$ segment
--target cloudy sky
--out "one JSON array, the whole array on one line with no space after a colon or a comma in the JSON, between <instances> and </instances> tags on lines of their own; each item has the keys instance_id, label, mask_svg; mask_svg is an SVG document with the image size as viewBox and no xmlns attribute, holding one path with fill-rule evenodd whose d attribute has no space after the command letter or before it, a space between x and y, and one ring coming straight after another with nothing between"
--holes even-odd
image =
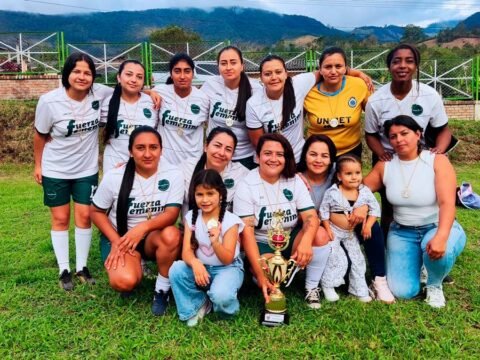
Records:
<instances>
[{"instance_id":1,"label":"cloudy sky","mask_svg":"<svg viewBox=\"0 0 480 360\"><path fill-rule=\"evenodd\" d=\"M9 10L35 12L47 14L58 14L101 11L136 10L143 10L155 8L171 8L200 7L205 10L220 6L237 6L259 8L280 13L306 15L316 19L327 25L346 30L359 26L370 25L382 26L391 24L398 25L415 24L421 26L425 26L431 23L446 20L463 19L476 12L480 11L480 0L474 0L322 0L250 0L234 1L224 0L220 1L206 0L170 0L166 1L148 0L42 0L0 0L2 10Z\"/></svg>"}]
</instances>

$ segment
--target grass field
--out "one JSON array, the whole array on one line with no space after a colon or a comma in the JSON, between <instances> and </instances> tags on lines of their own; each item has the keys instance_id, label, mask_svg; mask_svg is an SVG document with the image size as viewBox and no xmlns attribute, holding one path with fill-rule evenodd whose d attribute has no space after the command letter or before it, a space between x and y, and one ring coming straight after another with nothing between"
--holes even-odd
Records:
<instances>
[{"instance_id":1,"label":"grass field","mask_svg":"<svg viewBox=\"0 0 480 360\"><path fill-rule=\"evenodd\" d=\"M155 319L150 312L150 304L154 282L146 280L132 298L124 300L108 287L107 279L99 259L98 234L94 235L89 266L99 282L94 286L78 285L73 292L67 293L57 286L57 268L49 236L49 210L42 206L42 190L32 181L31 167L24 165L2 164L0 170L0 358L78 358L143 358L147 359L220 358L260 358L264 359L311 358L327 357L372 359L381 358L480 358L480 263L478 211L458 210L458 219L467 231L468 242L453 271L455 284L444 286L448 306L442 310L432 309L421 301L398 301L394 306L378 303L364 304L345 296L336 304L329 304L323 301L321 310L310 310L304 305L301 281L287 291L292 324L279 328L265 328L258 324L259 311L263 305L259 292L249 284L241 290L241 312L235 319L227 321L210 314L198 327L191 329L179 321L173 303L165 317ZM459 180L470 180L478 193L480 189L480 164L457 166ZM73 240L70 245L70 253L74 253Z\"/></svg>"}]
</instances>

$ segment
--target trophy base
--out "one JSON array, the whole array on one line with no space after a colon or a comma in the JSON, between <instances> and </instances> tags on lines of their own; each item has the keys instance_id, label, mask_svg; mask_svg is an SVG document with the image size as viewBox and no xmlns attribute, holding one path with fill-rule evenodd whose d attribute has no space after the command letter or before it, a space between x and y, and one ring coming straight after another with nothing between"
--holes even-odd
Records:
<instances>
[{"instance_id":1,"label":"trophy base","mask_svg":"<svg viewBox=\"0 0 480 360\"><path fill-rule=\"evenodd\" d=\"M289 314L286 312L280 313L276 313L270 312L267 310L263 310L260 317L260 324L266 326L272 327L277 326L288 325L289 323Z\"/></svg>"}]
</instances>

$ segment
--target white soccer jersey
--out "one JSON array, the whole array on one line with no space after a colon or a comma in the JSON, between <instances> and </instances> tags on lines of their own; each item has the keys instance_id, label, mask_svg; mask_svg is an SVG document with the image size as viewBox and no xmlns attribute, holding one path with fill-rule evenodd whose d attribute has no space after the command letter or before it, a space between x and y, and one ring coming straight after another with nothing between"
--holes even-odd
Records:
<instances>
[{"instance_id":1,"label":"white soccer jersey","mask_svg":"<svg viewBox=\"0 0 480 360\"><path fill-rule=\"evenodd\" d=\"M283 94L278 100L272 100L267 97L265 91L254 94L247 102L246 119L248 129L254 129L263 128L266 133L270 133L279 132L287 138L292 146L295 155L295 159L298 164L304 142L303 109L304 99L310 90L315 84L315 75L311 73L298 74L292 78L295 95L296 106L284 128L280 130L282 120Z\"/></svg>"},{"instance_id":2,"label":"white soccer jersey","mask_svg":"<svg viewBox=\"0 0 480 360\"><path fill-rule=\"evenodd\" d=\"M153 218L164 211L166 207L181 207L184 192L183 181L183 175L180 169L161 160L157 173L145 179L136 173L133 185L130 193L129 200L127 220L128 230L147 220L148 209L150 209ZM117 207L118 197L125 169L125 165L111 170L111 171L105 174L93 198L93 203L96 207L106 210L111 208L108 217L113 227L117 230Z\"/></svg>"},{"instance_id":3,"label":"white soccer jersey","mask_svg":"<svg viewBox=\"0 0 480 360\"><path fill-rule=\"evenodd\" d=\"M52 139L45 144L42 156L42 176L60 179L74 179L93 175L98 172L98 130L100 118L100 109L102 101L113 93L112 89L100 84L94 84L90 93L81 101L75 101L68 96L64 87L53 90L41 96L36 109L35 122L35 129L42 134L48 134Z\"/></svg>"},{"instance_id":4,"label":"white soccer jersey","mask_svg":"<svg viewBox=\"0 0 480 360\"><path fill-rule=\"evenodd\" d=\"M234 195L240 181L249 173L249 169L248 169L239 163L235 162L229 162L221 174L224 183L227 189L227 201L228 203L227 210L232 211L233 209L233 203ZM182 167L183 173L185 177L185 194L182 212L184 215L188 210L188 193L190 185L194 170L197 163L189 160L183 163Z\"/></svg>"},{"instance_id":5,"label":"white soccer jersey","mask_svg":"<svg viewBox=\"0 0 480 360\"><path fill-rule=\"evenodd\" d=\"M314 205L312 201L306 186L298 175L290 179L286 179L282 178L273 185L261 179L258 168L251 171L240 183L235 193L234 200L234 213L242 218L250 216L254 216L255 220L255 237L257 242L267 243L267 233L272 221L273 213L278 210L283 210L284 213L283 226L285 230L290 230L298 223L298 213L310 209L314 209Z\"/></svg>"},{"instance_id":6,"label":"white soccer jersey","mask_svg":"<svg viewBox=\"0 0 480 360\"><path fill-rule=\"evenodd\" d=\"M192 158L198 159L201 155L203 150L204 130L204 126L208 119L208 99L206 95L197 88L193 87L190 95L184 98L179 97L174 91L174 85L158 85L153 90L159 93L162 98L159 120L158 130L162 137L163 147L161 155L173 164L180 164L187 159Z\"/></svg>"},{"instance_id":7,"label":"white soccer jersey","mask_svg":"<svg viewBox=\"0 0 480 360\"><path fill-rule=\"evenodd\" d=\"M250 141L246 125L246 121L239 122L235 110L238 98L238 89L231 89L226 86L222 77L218 75L209 78L203 85L201 89L208 97L210 102L208 127L207 134L214 128L219 126L224 127L229 127L235 133L238 141L233 158L235 160L247 158L254 155L255 151ZM252 96L257 92L263 91L263 88L257 80L249 79L252 89Z\"/></svg>"},{"instance_id":8,"label":"white soccer jersey","mask_svg":"<svg viewBox=\"0 0 480 360\"><path fill-rule=\"evenodd\" d=\"M154 109L154 105L151 97L141 92L140 97L136 103L132 104L128 103L121 99L117 119L117 127L114 133L111 137L108 144L106 144L103 156L103 172L105 173L120 164L127 162L129 158L128 143L131 132L136 128L143 125L147 125L156 128L158 121L158 111ZM100 122L106 124L108 114L109 104L111 96L102 103Z\"/></svg>"},{"instance_id":9,"label":"white soccer jersey","mask_svg":"<svg viewBox=\"0 0 480 360\"><path fill-rule=\"evenodd\" d=\"M379 134L381 138L381 142L385 149L389 150L393 150L387 138L383 135L384 129L383 124L387 121L399 115L407 115L411 117L422 127L424 131L429 124L433 127L440 127L448 124L448 118L440 95L431 87L425 84L420 83L419 91L417 91L417 82L413 81L412 88L405 98L401 100L396 99L390 91L391 82L378 89L369 99L365 111L365 132L369 134Z\"/></svg>"},{"instance_id":10,"label":"white soccer jersey","mask_svg":"<svg viewBox=\"0 0 480 360\"><path fill-rule=\"evenodd\" d=\"M224 265L218 258L214 250L209 237L207 226L202 218L202 211L198 209L198 214L195 225L195 237L199 244L199 248L195 251L195 255L203 264L217 266ZM225 211L224 218L221 224L221 234L219 238L219 242L223 242L223 237L228 230L238 224L238 235L242 232L244 227L244 223L239 217L228 211ZM189 211L185 217L185 221L191 230L192 227L192 211ZM238 237L235 249L234 258L238 258L240 251L240 242Z\"/></svg>"}]
</instances>

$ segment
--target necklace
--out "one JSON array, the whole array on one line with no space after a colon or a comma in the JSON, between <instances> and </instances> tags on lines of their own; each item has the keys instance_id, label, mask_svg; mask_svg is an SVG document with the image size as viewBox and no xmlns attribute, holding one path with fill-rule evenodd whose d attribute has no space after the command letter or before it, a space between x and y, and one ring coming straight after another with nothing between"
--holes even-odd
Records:
<instances>
[{"instance_id":1,"label":"necklace","mask_svg":"<svg viewBox=\"0 0 480 360\"><path fill-rule=\"evenodd\" d=\"M188 108L190 97L189 99L191 92L188 96L187 94L187 101L185 106L183 110L183 115L182 117L179 111L177 99L177 95L175 91L175 89L173 89L174 100L176 108L177 116L181 119L185 119L186 113ZM179 124L178 126L177 133L179 136L183 136L184 132L183 128Z\"/></svg>"},{"instance_id":2,"label":"necklace","mask_svg":"<svg viewBox=\"0 0 480 360\"><path fill-rule=\"evenodd\" d=\"M404 187L402 191L401 192L401 196L404 198L409 198L410 196L410 192L409 188L415 173L420 157L418 156L413 170L407 183L406 183L403 169L404 165L403 165L401 160L399 158L400 170Z\"/></svg>"},{"instance_id":3,"label":"necklace","mask_svg":"<svg viewBox=\"0 0 480 360\"><path fill-rule=\"evenodd\" d=\"M153 198L155 194L155 186L157 182L158 171L157 169L156 173L152 188L151 196L150 197L150 201L147 201L146 211L147 213L147 221L151 219L152 217L152 208ZM140 187L140 189L142 193L143 199L146 200L148 194L145 194L141 183L141 179L138 179L138 183ZM135 179L137 174L139 173L135 173Z\"/></svg>"},{"instance_id":4,"label":"necklace","mask_svg":"<svg viewBox=\"0 0 480 360\"><path fill-rule=\"evenodd\" d=\"M264 96L267 98L270 105L273 117L273 120L274 124L277 123L277 119L279 119L275 111L273 104L271 100L266 94L264 91ZM280 115L280 119L278 122L278 130L274 131L276 133L282 134L282 122L283 110L282 108L282 112Z\"/></svg>"},{"instance_id":5,"label":"necklace","mask_svg":"<svg viewBox=\"0 0 480 360\"><path fill-rule=\"evenodd\" d=\"M232 127L234 123L234 119L233 114L234 112L235 111L230 109L230 104L228 100L228 94L227 87L228 86L224 85L224 98L227 110L227 114L228 114L226 119L225 122L228 127Z\"/></svg>"},{"instance_id":6,"label":"necklace","mask_svg":"<svg viewBox=\"0 0 480 360\"><path fill-rule=\"evenodd\" d=\"M279 225L278 224L279 219L283 220L284 214L285 214L284 210L283 210L279 208L275 210L273 205L274 205L278 206L279 204L280 182L280 180L277 181L277 189L275 201L277 201L273 204L270 200L267 189L265 185L265 181L261 178L262 185L267 199L268 204L271 210L273 215L271 225L272 229Z\"/></svg>"},{"instance_id":7,"label":"necklace","mask_svg":"<svg viewBox=\"0 0 480 360\"><path fill-rule=\"evenodd\" d=\"M330 127L335 128L339 125L339 121L338 120L336 116L335 118L335 114L337 114L337 111L339 100L337 96L334 96L336 101L335 102L335 108L333 111L331 103L331 97L333 96L327 96L327 100L329 107L331 115L331 120L330 118L329 123Z\"/></svg>"},{"instance_id":8,"label":"necklace","mask_svg":"<svg viewBox=\"0 0 480 360\"><path fill-rule=\"evenodd\" d=\"M137 99L135 109L132 117L127 110L126 101L122 99L122 101L125 113L125 116L128 122L127 127L127 131L128 135L132 135L131 134L135 128L135 125L132 123L136 121L136 116L139 104L140 101L138 100Z\"/></svg>"},{"instance_id":9,"label":"necklace","mask_svg":"<svg viewBox=\"0 0 480 360\"><path fill-rule=\"evenodd\" d=\"M86 110L84 109L87 102L88 94L87 94L78 107L78 112L75 111L74 103L72 99L67 95L67 101L70 107L72 113L73 119L75 122L79 121L79 125L78 128L81 129L83 128L83 123L85 122ZM81 142L83 141L83 136L81 131L77 131L78 134Z\"/></svg>"}]
</instances>

